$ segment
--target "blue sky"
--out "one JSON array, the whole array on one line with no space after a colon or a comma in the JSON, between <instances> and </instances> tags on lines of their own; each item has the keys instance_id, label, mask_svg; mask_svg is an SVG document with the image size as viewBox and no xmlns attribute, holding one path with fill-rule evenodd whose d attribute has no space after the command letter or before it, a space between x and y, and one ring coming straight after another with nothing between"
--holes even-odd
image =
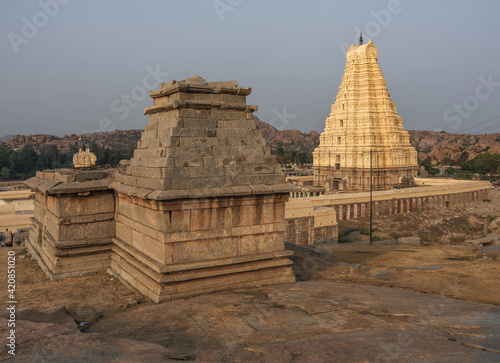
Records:
<instances>
[{"instance_id":1,"label":"blue sky","mask_svg":"<svg viewBox=\"0 0 500 363\"><path fill-rule=\"evenodd\" d=\"M390 92L406 129L460 131L500 115L500 49L498 45L500 2L481 0L298 1L288 0L265 1L261 0L105 0L1 0L0 8L0 135L47 133L60 135L101 130L143 128L147 120L142 111L153 102L145 93L146 88L174 79L181 80L197 74L209 81L237 80L240 86L252 87L253 91L246 101L259 106L257 117L279 128L322 131L338 90L345 63L344 45L353 43L362 29L366 42L371 37L379 52L379 62ZM500 132L500 118L468 131Z\"/></svg>"}]
</instances>

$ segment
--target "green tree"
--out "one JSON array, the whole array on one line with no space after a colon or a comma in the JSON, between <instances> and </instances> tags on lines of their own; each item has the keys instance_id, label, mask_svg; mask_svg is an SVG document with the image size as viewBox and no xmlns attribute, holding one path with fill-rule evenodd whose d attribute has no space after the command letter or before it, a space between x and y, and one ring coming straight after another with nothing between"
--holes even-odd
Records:
<instances>
[{"instance_id":1,"label":"green tree","mask_svg":"<svg viewBox=\"0 0 500 363\"><path fill-rule=\"evenodd\" d=\"M438 168L435 167L432 163L429 158L427 158L421 162L419 163L423 166L424 166L429 175L430 176L434 176L439 175L440 172Z\"/></svg>"},{"instance_id":2,"label":"green tree","mask_svg":"<svg viewBox=\"0 0 500 363\"><path fill-rule=\"evenodd\" d=\"M58 150L56 145L51 145L41 152L38 158L37 169L41 170L48 169L53 169L62 167L64 163L64 155Z\"/></svg>"},{"instance_id":3,"label":"green tree","mask_svg":"<svg viewBox=\"0 0 500 363\"><path fill-rule=\"evenodd\" d=\"M280 164L284 164L288 162L288 158L286 153L284 149L280 147L278 147L275 152L276 158L277 156L277 160Z\"/></svg>"},{"instance_id":4,"label":"green tree","mask_svg":"<svg viewBox=\"0 0 500 363\"><path fill-rule=\"evenodd\" d=\"M12 153L9 158L9 162L11 171L23 178L27 175L34 175L38 161L38 155L31 144L25 144L21 150L17 152Z\"/></svg>"},{"instance_id":5,"label":"green tree","mask_svg":"<svg viewBox=\"0 0 500 363\"><path fill-rule=\"evenodd\" d=\"M457 169L453 168L454 167L450 167L445 170L445 174L448 175L452 176L456 174Z\"/></svg>"},{"instance_id":6,"label":"green tree","mask_svg":"<svg viewBox=\"0 0 500 363\"><path fill-rule=\"evenodd\" d=\"M10 178L10 169L7 167L2 167L0 171L0 180L9 180Z\"/></svg>"},{"instance_id":7,"label":"green tree","mask_svg":"<svg viewBox=\"0 0 500 363\"><path fill-rule=\"evenodd\" d=\"M313 157L311 153L303 152L301 153L299 153L298 157L299 159L299 163L302 164L312 164L313 160Z\"/></svg>"},{"instance_id":8,"label":"green tree","mask_svg":"<svg viewBox=\"0 0 500 363\"><path fill-rule=\"evenodd\" d=\"M12 153L13 152L12 149L7 146L8 145L4 143L0 143L0 168L2 167L9 166L9 160L10 156Z\"/></svg>"},{"instance_id":9,"label":"green tree","mask_svg":"<svg viewBox=\"0 0 500 363\"><path fill-rule=\"evenodd\" d=\"M463 169L469 171L483 175L488 174L495 174L499 172L500 166L500 154L497 153L493 154L487 152L480 154L473 159L461 165Z\"/></svg>"}]
</instances>

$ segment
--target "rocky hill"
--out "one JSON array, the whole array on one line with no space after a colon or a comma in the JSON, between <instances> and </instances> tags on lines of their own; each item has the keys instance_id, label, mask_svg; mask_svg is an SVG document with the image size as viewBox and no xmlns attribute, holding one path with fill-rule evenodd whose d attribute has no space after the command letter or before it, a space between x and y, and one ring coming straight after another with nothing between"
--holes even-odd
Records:
<instances>
[{"instance_id":1,"label":"rocky hill","mask_svg":"<svg viewBox=\"0 0 500 363\"><path fill-rule=\"evenodd\" d=\"M34 146L35 150L41 151L52 145L56 145L61 152L67 152L70 146L80 142L81 136L81 143L88 145L93 142L97 144L100 148L119 149L135 149L140 138L142 130L116 130L112 132L103 132L79 135L73 134L68 136L60 137L45 134L25 135L16 135L6 141L7 145L14 150L20 150L24 145L29 144Z\"/></svg>"},{"instance_id":2,"label":"rocky hill","mask_svg":"<svg viewBox=\"0 0 500 363\"><path fill-rule=\"evenodd\" d=\"M297 130L285 130L281 131L270 125L260 120L256 117L254 117L257 127L261 132L267 143L273 149L281 147L288 150L294 150L300 152L305 152L312 153L314 149L319 145L319 133L312 131L309 133L304 133Z\"/></svg>"},{"instance_id":3,"label":"rocky hill","mask_svg":"<svg viewBox=\"0 0 500 363\"><path fill-rule=\"evenodd\" d=\"M417 149L420 160L430 159L434 164L458 164L472 159L479 154L487 151L491 153L500 153L500 133L479 135L461 134L453 134L444 132L424 131L409 131L411 144ZM281 147L288 151L294 151L311 153L319 143L319 133L312 131L308 133L304 133L297 130L278 130L274 127L254 117L257 126L269 145L274 149ZM121 149L134 149L140 137L142 130L117 130L112 132L105 132L81 135L81 139L86 145L94 141L100 148ZM15 150L20 150L26 143L34 146L36 150L42 150L50 145L56 145L61 152L67 152L70 146L79 142L80 136L74 134L63 137L41 134L35 135L16 135L6 141L7 145Z\"/></svg>"},{"instance_id":4,"label":"rocky hill","mask_svg":"<svg viewBox=\"0 0 500 363\"><path fill-rule=\"evenodd\" d=\"M411 144L417 149L419 159L422 160L429 158L432 162L441 164L462 163L475 158L477 155L487 151L490 153L500 153L500 133L492 134L475 135L467 134L453 134L441 132L427 131L409 131Z\"/></svg>"},{"instance_id":5,"label":"rocky hill","mask_svg":"<svg viewBox=\"0 0 500 363\"><path fill-rule=\"evenodd\" d=\"M420 160L428 159L435 164L459 164L474 159L477 155L487 151L490 153L500 153L500 133L492 134L475 135L467 134L453 134L444 132L424 131L414 130L416 131L409 131L410 137L410 143L416 148ZM268 144L273 148L282 147L286 149L312 153L314 149L319 145L319 133L312 131L309 133L303 133L297 130L288 130L280 131L268 124L263 122L256 118L256 122L257 126L261 131Z\"/></svg>"}]
</instances>

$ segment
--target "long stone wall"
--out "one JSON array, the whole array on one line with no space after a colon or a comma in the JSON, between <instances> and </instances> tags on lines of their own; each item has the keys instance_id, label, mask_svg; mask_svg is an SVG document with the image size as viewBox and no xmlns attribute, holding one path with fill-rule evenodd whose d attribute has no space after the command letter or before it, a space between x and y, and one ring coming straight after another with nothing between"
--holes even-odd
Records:
<instances>
[{"instance_id":1,"label":"long stone wall","mask_svg":"<svg viewBox=\"0 0 500 363\"><path fill-rule=\"evenodd\" d=\"M417 211L423 207L450 207L454 205L475 202L490 199L491 183L483 181L463 181L444 179L423 179L416 179L418 187L373 192L373 216L380 216ZM369 216L370 201L369 192L353 193L326 195L308 198L315 207L326 206L334 208L339 220L346 220Z\"/></svg>"}]
</instances>

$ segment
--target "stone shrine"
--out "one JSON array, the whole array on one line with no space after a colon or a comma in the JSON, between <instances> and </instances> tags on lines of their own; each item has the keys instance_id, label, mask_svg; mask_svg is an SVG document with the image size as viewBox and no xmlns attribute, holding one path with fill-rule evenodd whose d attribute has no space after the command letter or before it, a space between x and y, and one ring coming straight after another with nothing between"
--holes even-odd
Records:
<instances>
[{"instance_id":1,"label":"stone shrine","mask_svg":"<svg viewBox=\"0 0 500 363\"><path fill-rule=\"evenodd\" d=\"M159 90L150 92L154 105L146 109L149 121L129 165L106 169L87 170L63 169L40 172L25 183L35 190L35 213L27 246L30 253L51 278L80 275L87 272L107 270L157 302L232 288L294 282L295 278L287 258L292 252L284 249L285 224L284 215L285 203L296 187L286 183L280 167L255 125L252 114L258 107L245 104L251 89L239 87L236 82L208 82L196 76L183 81L161 84Z\"/></svg>"},{"instance_id":2,"label":"stone shrine","mask_svg":"<svg viewBox=\"0 0 500 363\"><path fill-rule=\"evenodd\" d=\"M86 148L86 146L82 146L84 147L80 148L78 153L74 154L73 159L73 164L75 168L79 168L95 166L97 159L96 155Z\"/></svg>"},{"instance_id":3,"label":"stone shrine","mask_svg":"<svg viewBox=\"0 0 500 363\"><path fill-rule=\"evenodd\" d=\"M410 144L408 132L404 130L401 117L397 113L395 105L391 98L377 60L377 49L370 40L368 44L352 46L347 52L345 69L335 102L331 107L331 112L326 121L325 130L320 136L320 144L313 153L314 185L324 187L327 192L338 190L362 191L370 189L370 163L372 166L372 190L390 189L400 185L402 177L416 177L418 169L417 152Z\"/></svg>"}]
</instances>

